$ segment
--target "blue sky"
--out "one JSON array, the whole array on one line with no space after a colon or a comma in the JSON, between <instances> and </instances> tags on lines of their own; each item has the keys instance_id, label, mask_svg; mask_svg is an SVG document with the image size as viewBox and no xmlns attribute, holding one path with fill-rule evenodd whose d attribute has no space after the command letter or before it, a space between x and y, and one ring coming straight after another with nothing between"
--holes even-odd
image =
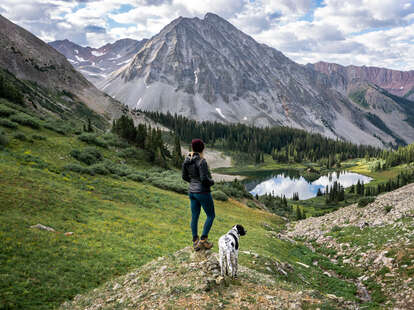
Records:
<instances>
[{"instance_id":1,"label":"blue sky","mask_svg":"<svg viewBox=\"0 0 414 310\"><path fill-rule=\"evenodd\" d=\"M139 40L153 36L174 19L180 16L202 18L209 11L221 16L258 41L269 45L281 51L293 60L304 64L310 62L325 61L343 64L367 65L385 67L403 70L414 70L414 3L410 0L251 0L82 0L75 1L64 0L2 0L0 4L0 14L25 28L46 41L61 39L68 39L81 45L97 47L116 40L127 37Z\"/></svg>"}]
</instances>

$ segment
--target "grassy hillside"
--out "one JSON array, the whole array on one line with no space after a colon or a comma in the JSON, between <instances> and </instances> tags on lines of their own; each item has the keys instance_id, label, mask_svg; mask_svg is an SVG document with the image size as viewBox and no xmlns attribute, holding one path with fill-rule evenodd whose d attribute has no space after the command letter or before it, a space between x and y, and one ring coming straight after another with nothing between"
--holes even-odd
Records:
<instances>
[{"instance_id":1,"label":"grassy hillside","mask_svg":"<svg viewBox=\"0 0 414 310\"><path fill-rule=\"evenodd\" d=\"M0 309L53 309L63 302L92 289L111 279L162 255L167 255L189 244L191 238L189 226L190 216L188 196L158 188L152 185L165 186L158 181L170 178L177 183L177 172L173 170L162 170L149 164L143 152L131 152L130 148L107 134L84 140L84 135L70 130L57 132L34 114L21 114L40 125L35 127L26 122L13 122L18 107L3 101L3 110L12 109L14 113L2 113L1 118L2 146L0 152L0 238L2 246L0 252ZM293 244L281 240L275 236L283 226L281 219L275 215L247 207L239 201L230 199L226 202L216 201L216 219L210 237L214 242L234 224L241 223L248 229L248 235L241 240L242 249L258 253L261 258L255 259L246 254L241 254L241 263L270 275L278 281L289 283L293 290L314 289L317 294L334 294L351 301L356 300L356 288L352 280L359 275L358 270L334 264L327 257L315 253L299 243ZM294 267L286 278L263 266L275 260L289 263ZM91 147L102 156L97 164L88 166L75 158L73 150L77 150L84 154L93 154ZM56 233L30 228L38 223L55 228ZM326 270L334 270L339 277L326 276ZM317 266L311 265L315 258L321 263ZM75 233L67 236L65 232ZM200 227L204 218L202 214Z\"/></svg>"}]
</instances>

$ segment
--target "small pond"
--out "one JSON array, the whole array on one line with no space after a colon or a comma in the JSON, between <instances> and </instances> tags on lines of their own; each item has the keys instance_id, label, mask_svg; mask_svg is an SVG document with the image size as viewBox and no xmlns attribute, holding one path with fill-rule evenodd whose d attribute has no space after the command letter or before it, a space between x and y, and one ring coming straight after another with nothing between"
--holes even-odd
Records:
<instances>
[{"instance_id":1,"label":"small pond","mask_svg":"<svg viewBox=\"0 0 414 310\"><path fill-rule=\"evenodd\" d=\"M303 177L290 171L278 171L271 175L263 176L255 178L249 178L244 182L247 190L254 195L258 195L271 194L275 196L286 196L286 198L292 198L294 193L299 193L299 199L302 200L308 199L316 196L319 188L323 193L327 185L330 186L336 181L346 188L358 183L358 181L363 182L366 184L370 182L372 178L359 174L345 171L331 173L328 175L322 176L311 182L307 180Z\"/></svg>"}]
</instances>

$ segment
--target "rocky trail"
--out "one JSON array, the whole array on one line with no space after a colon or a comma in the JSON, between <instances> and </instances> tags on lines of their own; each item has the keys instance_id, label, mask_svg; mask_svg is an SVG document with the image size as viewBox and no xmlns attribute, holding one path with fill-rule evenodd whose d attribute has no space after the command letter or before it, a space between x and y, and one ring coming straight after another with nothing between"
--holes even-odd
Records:
<instances>
[{"instance_id":1,"label":"rocky trail","mask_svg":"<svg viewBox=\"0 0 414 310\"><path fill-rule=\"evenodd\" d=\"M318 309L318 305L324 302L332 304L332 296L318 296L314 290L301 291L287 283L278 282L271 276L243 266L239 266L239 276L236 280L220 276L220 269L216 253L209 251L194 252L190 246L165 257L161 257L126 275L109 282L105 285L92 291L88 294L76 296L73 301L64 303L60 309L65 310L86 309L90 310L107 309L304 309ZM256 258L258 254L250 253Z\"/></svg>"}]
</instances>

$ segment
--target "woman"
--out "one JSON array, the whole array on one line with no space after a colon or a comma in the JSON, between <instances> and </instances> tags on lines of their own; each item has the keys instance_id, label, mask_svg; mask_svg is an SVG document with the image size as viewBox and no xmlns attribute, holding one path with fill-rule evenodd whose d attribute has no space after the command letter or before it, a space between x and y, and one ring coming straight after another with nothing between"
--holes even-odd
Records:
<instances>
[{"instance_id":1,"label":"woman","mask_svg":"<svg viewBox=\"0 0 414 310\"><path fill-rule=\"evenodd\" d=\"M214 205L210 188L214 184L206 161L203 157L204 144L201 139L194 139L192 142L192 150L185 159L182 168L182 178L189 183L189 194L191 205L192 218L191 221L191 227L193 238L193 244L194 250L207 249L212 248L213 244L208 241L208 234L211 228L215 215ZM203 208L207 216L201 237L198 236L198 223L201 207Z\"/></svg>"}]
</instances>

